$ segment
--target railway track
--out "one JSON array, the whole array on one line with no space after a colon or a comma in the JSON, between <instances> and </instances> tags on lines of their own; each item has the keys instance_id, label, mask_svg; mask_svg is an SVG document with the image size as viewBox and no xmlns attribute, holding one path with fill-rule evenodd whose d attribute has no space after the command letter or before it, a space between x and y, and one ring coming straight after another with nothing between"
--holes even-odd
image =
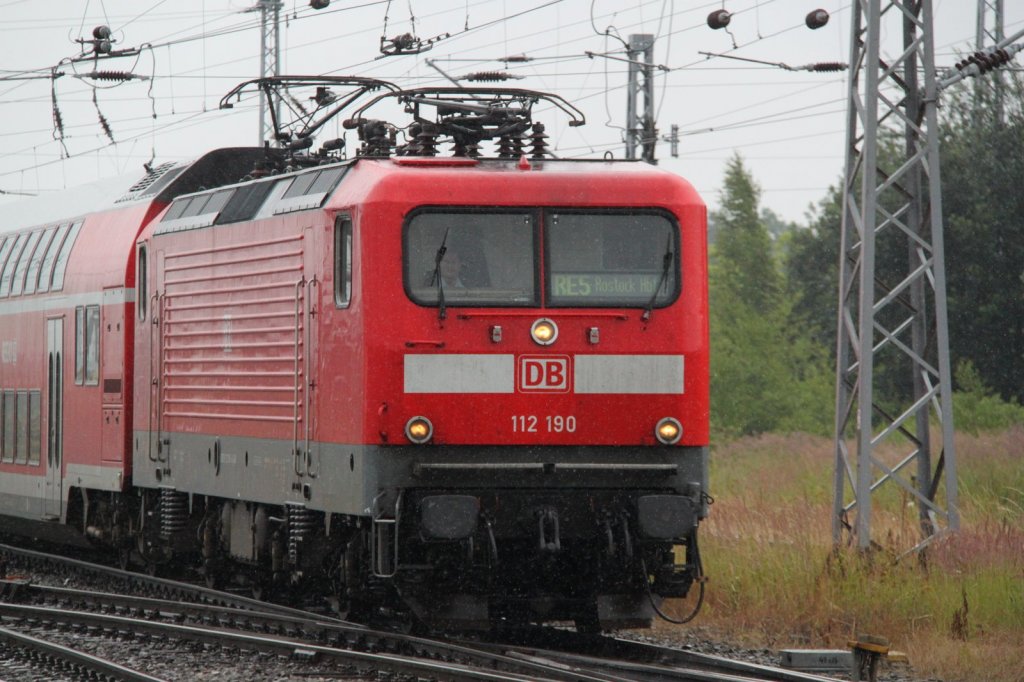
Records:
<instances>
[{"instance_id":1,"label":"railway track","mask_svg":"<svg viewBox=\"0 0 1024 682\"><path fill-rule=\"evenodd\" d=\"M835 682L834 678L826 677L681 649L635 641L611 636L583 635L572 631L547 628L537 628L517 631L506 640L491 644L507 654L542 660L549 658L559 662L583 666L603 666L612 670L620 670L629 680L722 680L726 679L759 680L771 680L777 682Z\"/></svg>"},{"instance_id":2,"label":"railway track","mask_svg":"<svg viewBox=\"0 0 1024 682\"><path fill-rule=\"evenodd\" d=\"M29 550L0 546L5 554L98 575L132 585L116 593L34 584L24 580L0 580L0 620L11 630L32 630L32 637L45 639L45 632L71 628L111 640L180 641L200 651L219 648L289 661L308 674L327 665L368 674L383 670L424 679L457 680L545 680L591 682L686 680L702 682L776 681L783 682L823 682L826 678L611 637L589 636L548 628L520 631L504 641L458 641L418 637L392 631L375 629L316 613L189 584ZM120 675L99 672L100 679L158 679L130 677L131 671ZM158 596L138 596L138 589Z\"/></svg>"},{"instance_id":3,"label":"railway track","mask_svg":"<svg viewBox=\"0 0 1024 682\"><path fill-rule=\"evenodd\" d=\"M93 680L103 680L131 682L161 682L160 678L154 677L143 672L121 665L113 661L41 638L0 626L0 658L13 664L0 669L0 674L8 675L13 668L21 679L56 680L82 678Z\"/></svg>"},{"instance_id":4,"label":"railway track","mask_svg":"<svg viewBox=\"0 0 1024 682\"><path fill-rule=\"evenodd\" d=\"M37 629L41 622L56 628L77 628L115 638L147 637L152 640L180 640L207 647L215 646L301 661L335 662L369 673L383 670L428 679L463 680L578 680L585 682L603 679L549 665L506 657L492 651L367 627L284 606L267 603L190 584L127 572L114 568L13 547L1 547L5 553L24 559L43 561L91 573L136 582L147 590L172 595L173 599L32 584L24 580L0 580L0 620Z\"/></svg>"}]
</instances>

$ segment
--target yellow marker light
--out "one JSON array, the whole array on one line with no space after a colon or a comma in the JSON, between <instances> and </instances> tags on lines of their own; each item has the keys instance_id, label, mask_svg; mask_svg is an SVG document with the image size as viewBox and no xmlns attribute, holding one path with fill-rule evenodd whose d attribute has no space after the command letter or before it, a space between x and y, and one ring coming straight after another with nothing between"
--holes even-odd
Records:
<instances>
[{"instance_id":1,"label":"yellow marker light","mask_svg":"<svg viewBox=\"0 0 1024 682\"><path fill-rule=\"evenodd\" d=\"M431 439L433 431L432 423L426 417L418 416L410 419L405 426L405 432L407 437L411 442L419 444L425 443Z\"/></svg>"},{"instance_id":2,"label":"yellow marker light","mask_svg":"<svg viewBox=\"0 0 1024 682\"><path fill-rule=\"evenodd\" d=\"M535 321L531 328L531 336L536 343L540 345L551 345L557 339L558 333L557 325L551 320L546 318L542 318Z\"/></svg>"},{"instance_id":3,"label":"yellow marker light","mask_svg":"<svg viewBox=\"0 0 1024 682\"><path fill-rule=\"evenodd\" d=\"M681 439L682 433L682 428L677 419L667 417L660 420L657 424L655 430L656 439L665 444L675 444Z\"/></svg>"}]
</instances>

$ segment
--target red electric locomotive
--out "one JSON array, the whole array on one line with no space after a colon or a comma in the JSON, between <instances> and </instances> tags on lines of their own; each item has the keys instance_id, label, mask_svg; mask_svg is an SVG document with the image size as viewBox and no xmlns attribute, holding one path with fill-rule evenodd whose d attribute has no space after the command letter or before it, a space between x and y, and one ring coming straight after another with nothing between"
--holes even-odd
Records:
<instances>
[{"instance_id":1,"label":"red electric locomotive","mask_svg":"<svg viewBox=\"0 0 1024 682\"><path fill-rule=\"evenodd\" d=\"M242 578L258 589L301 582L330 591L342 611L400 606L434 627L476 628L527 621L571 620L588 629L647 625L663 597L684 596L701 576L696 527L707 511L708 351L705 206L689 184L669 173L632 161L556 161L545 152L543 129L529 118L533 103L549 101L581 120L561 99L527 90L400 90L389 88L345 123L363 140L355 159L267 150L221 150L192 164L155 169L119 204L8 234L0 251L2 324L3 454L0 470L0 503L5 514L73 531L153 566L194 557L211 582ZM394 146L395 126L363 114L395 100L415 115L407 146ZM480 158L480 142L498 140L498 158ZM311 126L283 146L307 148ZM456 155L437 155L439 141L451 139Z\"/></svg>"}]
</instances>

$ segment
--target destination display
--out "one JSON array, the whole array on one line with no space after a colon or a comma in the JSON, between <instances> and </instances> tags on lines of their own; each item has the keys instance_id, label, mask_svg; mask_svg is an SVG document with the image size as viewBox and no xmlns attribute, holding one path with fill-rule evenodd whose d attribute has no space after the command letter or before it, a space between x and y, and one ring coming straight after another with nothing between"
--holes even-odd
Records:
<instances>
[{"instance_id":1,"label":"destination display","mask_svg":"<svg viewBox=\"0 0 1024 682\"><path fill-rule=\"evenodd\" d=\"M575 273L552 273L551 290L553 296L557 298L592 298L606 300L620 300L625 301L642 300L646 302L654 293L659 283L660 277L659 273Z\"/></svg>"}]
</instances>

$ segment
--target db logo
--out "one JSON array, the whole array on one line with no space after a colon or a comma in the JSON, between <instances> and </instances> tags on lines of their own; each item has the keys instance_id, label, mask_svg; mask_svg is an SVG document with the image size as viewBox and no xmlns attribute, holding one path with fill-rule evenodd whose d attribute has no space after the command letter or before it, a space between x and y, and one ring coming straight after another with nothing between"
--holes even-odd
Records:
<instances>
[{"instance_id":1,"label":"db logo","mask_svg":"<svg viewBox=\"0 0 1024 682\"><path fill-rule=\"evenodd\" d=\"M566 356L546 356L519 356L518 377L518 391L523 392L551 392L564 393L569 391L570 358Z\"/></svg>"}]
</instances>

